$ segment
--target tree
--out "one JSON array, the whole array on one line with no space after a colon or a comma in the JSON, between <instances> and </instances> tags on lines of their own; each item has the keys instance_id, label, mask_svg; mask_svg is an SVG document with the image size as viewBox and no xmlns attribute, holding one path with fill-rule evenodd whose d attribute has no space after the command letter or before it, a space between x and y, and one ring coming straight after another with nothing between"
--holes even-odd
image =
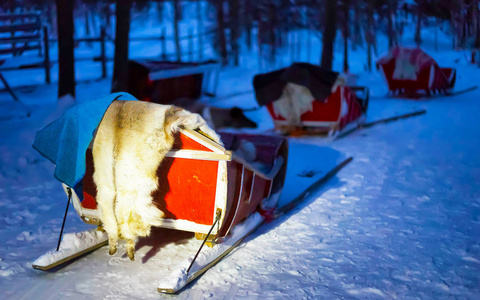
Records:
<instances>
[{"instance_id":1,"label":"tree","mask_svg":"<svg viewBox=\"0 0 480 300\"><path fill-rule=\"evenodd\" d=\"M321 62L321 66L329 70L332 70L333 55L334 47L334 43L336 34L337 8L337 0L326 0L325 23L323 38L323 42Z\"/></svg>"},{"instance_id":2,"label":"tree","mask_svg":"<svg viewBox=\"0 0 480 300\"><path fill-rule=\"evenodd\" d=\"M349 14L350 0L344 0L343 3L344 20L343 24L344 24L343 28L344 42L344 57L343 72L347 73L349 69L348 62L348 48L349 28Z\"/></svg>"},{"instance_id":3,"label":"tree","mask_svg":"<svg viewBox=\"0 0 480 300\"><path fill-rule=\"evenodd\" d=\"M375 41L374 36L374 1L376 0L368 0L367 7L367 18L365 34L365 38L367 45L367 68L370 73L372 69L372 51L373 45Z\"/></svg>"},{"instance_id":4,"label":"tree","mask_svg":"<svg viewBox=\"0 0 480 300\"><path fill-rule=\"evenodd\" d=\"M477 50L478 49L480 48L480 23L479 16L480 18L479 7L479 0L474 0L473 3L473 16L475 37L474 46Z\"/></svg>"},{"instance_id":5,"label":"tree","mask_svg":"<svg viewBox=\"0 0 480 300\"><path fill-rule=\"evenodd\" d=\"M387 28L388 36L388 48L391 49L395 46L397 45L396 30L395 32L393 21L393 15L396 14L394 7L396 7L396 3L394 3L394 0L387 0L387 22L388 30Z\"/></svg>"},{"instance_id":6,"label":"tree","mask_svg":"<svg viewBox=\"0 0 480 300\"><path fill-rule=\"evenodd\" d=\"M233 53L234 57L234 65L237 66L239 65L239 45L238 41L240 34L239 10L240 7L239 0L230 0L229 4L230 34L231 49Z\"/></svg>"},{"instance_id":7,"label":"tree","mask_svg":"<svg viewBox=\"0 0 480 300\"><path fill-rule=\"evenodd\" d=\"M75 62L74 57L74 25L73 18L74 0L56 0L57 12L58 52L58 98L69 94L75 97L75 70L74 66Z\"/></svg>"},{"instance_id":8,"label":"tree","mask_svg":"<svg viewBox=\"0 0 480 300\"><path fill-rule=\"evenodd\" d=\"M218 29L217 34L218 48L220 53L222 65L226 65L227 63L227 49L226 44L225 27L224 16L225 16L223 4L223 0L214 0L215 2L217 13L217 17Z\"/></svg>"},{"instance_id":9,"label":"tree","mask_svg":"<svg viewBox=\"0 0 480 300\"><path fill-rule=\"evenodd\" d=\"M128 64L129 42L130 18L131 0L117 0L116 5L116 21L115 46L114 69L112 83L112 92L124 91L127 89L128 79ZM57 0L62 1L64 0Z\"/></svg>"},{"instance_id":10,"label":"tree","mask_svg":"<svg viewBox=\"0 0 480 300\"><path fill-rule=\"evenodd\" d=\"M417 45L417 47L419 47L421 43L421 28L422 12L423 0L417 0L417 21L416 26L414 39Z\"/></svg>"},{"instance_id":11,"label":"tree","mask_svg":"<svg viewBox=\"0 0 480 300\"><path fill-rule=\"evenodd\" d=\"M179 63L181 60L182 55L181 55L180 34L179 24L181 17L181 12L180 1L178 0L174 0L173 5L174 3L174 36L176 52L176 59Z\"/></svg>"}]
</instances>

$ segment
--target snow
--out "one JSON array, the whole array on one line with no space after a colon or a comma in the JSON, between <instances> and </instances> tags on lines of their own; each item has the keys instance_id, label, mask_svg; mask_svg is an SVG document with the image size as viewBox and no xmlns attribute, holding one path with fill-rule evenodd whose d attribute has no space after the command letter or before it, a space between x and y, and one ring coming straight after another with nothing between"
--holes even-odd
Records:
<instances>
[{"instance_id":1,"label":"snow","mask_svg":"<svg viewBox=\"0 0 480 300\"><path fill-rule=\"evenodd\" d=\"M393 99L386 96L386 86L378 71L364 72L365 52L351 52L351 71L359 75L358 84L368 86L371 93L368 121L425 108L425 115L360 130L345 138L333 141L314 136L291 138L287 179L280 202L285 203L346 157L353 156L354 160L323 187L312 194L293 211L263 226L247 237L239 247L186 288L178 297L182 299L218 298L223 299L340 299L443 299L447 298L480 299L480 159L479 90L455 96L416 100ZM56 84L15 88L15 91L32 113L28 118L24 109L5 92L0 92L0 246L0 287L4 299L159 299L172 297L156 292L163 278L177 280L170 275L183 263L191 259L200 245L192 233L156 228L150 237L138 241L135 261L131 262L125 254L125 243L120 243L116 254L110 257L106 246L68 264L55 272L34 271L30 265L41 255L55 248L67 200L60 184L53 177L53 165L31 148L35 132L72 104L71 100L56 102ZM228 95L251 90L251 76L258 71L255 54L246 55L241 58L242 67L227 67L222 72L218 97L209 101L220 106L256 107L252 93L244 93L233 98ZM423 28L425 50L442 65L457 68L457 90L478 84L480 70L466 61L467 52L450 50L450 37L439 32L439 51L434 51L432 28ZM77 87L77 102L109 94L110 79L81 81ZM67 215L66 237L75 237L73 233L95 229L83 223L72 208ZM36 71L4 73L14 87L40 81ZM264 108L247 113L261 125L257 131L271 130L272 122ZM85 70L85 78L100 71L87 62L77 64L77 71ZM340 40L334 67L338 70L342 67ZM387 43L383 37L379 37L379 53L385 52ZM414 44L404 36L404 43Z\"/></svg>"}]
</instances>

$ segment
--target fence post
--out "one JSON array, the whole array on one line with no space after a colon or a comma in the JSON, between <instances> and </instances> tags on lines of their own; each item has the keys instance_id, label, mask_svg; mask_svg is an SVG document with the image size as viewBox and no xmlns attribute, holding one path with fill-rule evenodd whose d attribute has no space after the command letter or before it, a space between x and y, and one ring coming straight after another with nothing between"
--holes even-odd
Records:
<instances>
[{"instance_id":1,"label":"fence post","mask_svg":"<svg viewBox=\"0 0 480 300\"><path fill-rule=\"evenodd\" d=\"M49 39L48 30L47 26L44 26L43 29L43 42L45 50L44 52L45 57L44 58L45 78L47 84L51 84L50 67L49 47Z\"/></svg>"},{"instance_id":2,"label":"fence post","mask_svg":"<svg viewBox=\"0 0 480 300\"><path fill-rule=\"evenodd\" d=\"M190 28L189 31L188 43L188 47L190 62L193 62L193 39L194 37L192 28Z\"/></svg>"},{"instance_id":3,"label":"fence post","mask_svg":"<svg viewBox=\"0 0 480 300\"><path fill-rule=\"evenodd\" d=\"M308 29L307 34L308 34L307 41L308 45L307 43L307 62L310 62L311 58L312 41L311 39L312 39L311 31L312 30Z\"/></svg>"},{"instance_id":4,"label":"fence post","mask_svg":"<svg viewBox=\"0 0 480 300\"><path fill-rule=\"evenodd\" d=\"M295 46L294 42L293 33L292 31L289 31L288 37L290 52L290 65L295 59Z\"/></svg>"},{"instance_id":5,"label":"fence post","mask_svg":"<svg viewBox=\"0 0 480 300\"><path fill-rule=\"evenodd\" d=\"M107 64L106 53L106 44L105 46L106 40L106 29L104 25L103 26L102 24L100 33L101 37L101 53L102 73L102 78L106 78L107 76L107 69L106 62Z\"/></svg>"},{"instance_id":6,"label":"fence post","mask_svg":"<svg viewBox=\"0 0 480 300\"><path fill-rule=\"evenodd\" d=\"M203 61L203 37L204 31L200 32L198 32L198 43L199 41L198 45L199 61Z\"/></svg>"},{"instance_id":7,"label":"fence post","mask_svg":"<svg viewBox=\"0 0 480 300\"><path fill-rule=\"evenodd\" d=\"M38 15L36 15L35 18L38 28L41 28L42 26L41 19L40 21L40 16ZM38 54L40 58L42 55L42 48L40 44L40 40L39 43L39 52Z\"/></svg>"},{"instance_id":8,"label":"fence post","mask_svg":"<svg viewBox=\"0 0 480 300\"><path fill-rule=\"evenodd\" d=\"M301 44L302 39L301 34L303 32L299 31L301 32L296 31L295 34L295 42L297 49L296 51L297 55L296 60L300 62L302 53Z\"/></svg>"},{"instance_id":9,"label":"fence post","mask_svg":"<svg viewBox=\"0 0 480 300\"><path fill-rule=\"evenodd\" d=\"M167 55L166 38L166 34L165 27L162 28L161 36L162 54L162 59L165 60L167 59Z\"/></svg>"}]
</instances>

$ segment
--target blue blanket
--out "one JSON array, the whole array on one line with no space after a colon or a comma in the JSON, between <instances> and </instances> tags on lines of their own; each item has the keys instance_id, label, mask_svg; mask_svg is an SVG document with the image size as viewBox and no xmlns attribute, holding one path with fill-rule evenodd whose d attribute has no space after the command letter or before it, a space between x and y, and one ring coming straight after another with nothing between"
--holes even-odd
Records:
<instances>
[{"instance_id":1,"label":"blue blanket","mask_svg":"<svg viewBox=\"0 0 480 300\"><path fill-rule=\"evenodd\" d=\"M94 134L106 111L113 100L138 100L128 93L115 93L103 98L79 104L69 109L59 118L37 132L34 140L33 147L56 165L54 176L60 181L73 188L80 199L83 200L83 189L82 180L85 174L86 165L85 158L86 151L92 141Z\"/></svg>"}]
</instances>

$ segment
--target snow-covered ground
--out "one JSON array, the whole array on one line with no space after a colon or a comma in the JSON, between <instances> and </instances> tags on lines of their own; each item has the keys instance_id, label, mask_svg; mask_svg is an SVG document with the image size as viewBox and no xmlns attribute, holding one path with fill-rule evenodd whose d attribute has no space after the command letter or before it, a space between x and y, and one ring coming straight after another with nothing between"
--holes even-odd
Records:
<instances>
[{"instance_id":1,"label":"snow-covered ground","mask_svg":"<svg viewBox=\"0 0 480 300\"><path fill-rule=\"evenodd\" d=\"M181 299L286 299L480 299L480 134L480 90L456 96L421 100L391 99L385 96L386 86L378 72L366 73L363 68L365 53L358 51L351 54L351 69L360 76L359 84L369 86L372 91L368 120L372 120L418 109L427 109L426 115L357 131L346 138L330 142L318 137L291 138L287 181L282 201L299 192L299 174L310 171L320 176L345 157L354 156L354 161L292 212L263 226L246 239L242 245L177 296ZM158 294L156 290L159 280L168 274L174 266L192 255L199 243L191 233L160 229L155 230L150 238L141 240L137 245L136 261L132 262L125 256L125 245L121 244L117 253L109 257L107 248L102 248L53 272L44 272L31 269L32 262L45 252L55 248L66 204L66 197L60 185L53 177L53 166L31 147L35 132L64 110L69 102L56 102L56 84L17 89L19 96L33 113L27 118L24 109L4 92L0 93L0 244L0 290L4 299L153 299L173 297ZM238 68L228 67L222 73L218 99L211 102L221 106L239 105L243 107L255 107L253 93L231 98L225 96L250 89L252 76L259 69L247 66ZM449 40L445 36L438 52L427 46L427 51L442 65L458 68L457 90L478 83L480 69L466 62L465 53L450 50ZM77 101L99 97L109 92L110 79L80 83L77 87ZM66 232L77 232L89 229L71 208L67 217ZM249 114L262 124L261 130L270 128L272 123L265 111L261 110ZM340 70L342 49L338 48L334 66ZM22 72L23 79L12 75L14 82L29 81L28 73ZM385 51L384 42L379 50Z\"/></svg>"}]
</instances>

